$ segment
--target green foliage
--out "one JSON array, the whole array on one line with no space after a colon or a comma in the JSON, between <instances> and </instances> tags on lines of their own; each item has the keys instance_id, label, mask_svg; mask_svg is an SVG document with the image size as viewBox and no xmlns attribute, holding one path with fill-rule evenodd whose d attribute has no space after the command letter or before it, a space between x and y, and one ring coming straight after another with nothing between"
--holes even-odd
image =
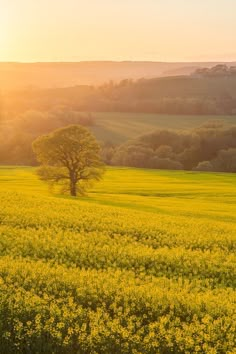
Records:
<instances>
[{"instance_id":1,"label":"green foliage","mask_svg":"<svg viewBox=\"0 0 236 354\"><path fill-rule=\"evenodd\" d=\"M27 111L19 115L10 113L0 123L0 137L2 141L0 148L0 163L4 164L27 165L36 165L36 160L32 150L32 141L40 135L50 133L52 130L66 126L70 124L79 124L87 126L99 141L103 143L102 153L105 162L110 163L114 153L113 149L118 145L142 135L159 129L174 129L187 130L195 128L215 118L211 115L202 116L200 115L170 115L160 114L138 113L97 112L92 114L84 113L73 111L68 107L56 107L52 110L48 111ZM217 121L229 124L235 124L235 116L222 115L217 117Z\"/></svg>"},{"instance_id":2,"label":"green foliage","mask_svg":"<svg viewBox=\"0 0 236 354\"><path fill-rule=\"evenodd\" d=\"M33 143L33 149L37 156L38 160L42 165L38 172L39 177L51 185L58 183L63 184L63 190L69 190L72 196L84 193L91 182L100 179L103 171L103 165L99 154L100 150L99 145L91 133L84 127L77 125L71 125L57 130L48 135L37 138Z\"/></svg>"},{"instance_id":3,"label":"green foliage","mask_svg":"<svg viewBox=\"0 0 236 354\"><path fill-rule=\"evenodd\" d=\"M10 169L2 168L0 172L0 326L1 343L0 353L67 353L76 354L99 353L135 353L159 354L174 353L203 353L222 354L235 352L236 334L236 299L235 295L236 281L236 193L234 188L236 176L232 174L209 174L127 169L108 169L103 181L92 190L89 198L78 200L48 195L43 183L36 179L31 169Z\"/></svg>"},{"instance_id":4,"label":"green foliage","mask_svg":"<svg viewBox=\"0 0 236 354\"><path fill-rule=\"evenodd\" d=\"M41 84L41 89L26 89L3 93L3 98L7 111L12 111L17 109L21 111L32 110L42 110L55 108L55 104L62 103L73 111L102 112L131 112L164 114L201 115L235 114L236 106L236 74L220 75L214 70L213 75L199 75L179 76L144 79L139 78L147 75L146 74L136 77L136 80L125 80L107 83L99 86L83 85L78 85L69 87L63 84L63 88L57 88L43 89ZM38 86L38 79L36 84L32 86ZM131 74L134 75L133 69ZM94 79L96 75L92 75Z\"/></svg>"},{"instance_id":5,"label":"green foliage","mask_svg":"<svg viewBox=\"0 0 236 354\"><path fill-rule=\"evenodd\" d=\"M229 126L217 121L212 121L206 123L198 128L188 131L179 131L159 129L151 133L143 135L135 140L127 142L115 150L111 160L111 164L120 166L124 166L178 170L178 169L226 172L236 172L236 126Z\"/></svg>"}]
</instances>

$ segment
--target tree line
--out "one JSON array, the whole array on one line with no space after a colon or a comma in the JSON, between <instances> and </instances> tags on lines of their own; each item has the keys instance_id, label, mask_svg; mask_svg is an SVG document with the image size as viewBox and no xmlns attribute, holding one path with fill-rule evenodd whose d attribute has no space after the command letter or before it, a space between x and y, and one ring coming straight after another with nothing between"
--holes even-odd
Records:
<instances>
[{"instance_id":1,"label":"tree line","mask_svg":"<svg viewBox=\"0 0 236 354\"><path fill-rule=\"evenodd\" d=\"M33 111L33 110L18 114L14 113L2 115L2 120L0 120L0 136L1 140L0 151L0 164L25 165L35 165L37 162L32 150L32 143L37 137L51 132L56 129L71 125L81 125L89 128L95 124L93 116L89 113L83 113L71 110L62 106L58 106L51 110L47 111Z\"/></svg>"},{"instance_id":2,"label":"tree line","mask_svg":"<svg viewBox=\"0 0 236 354\"><path fill-rule=\"evenodd\" d=\"M35 88L31 88L23 90L2 92L2 107L9 115L23 113L29 110L34 110L43 112L52 110L59 105L62 105L70 111L85 112L126 112L172 114L190 114L205 115L209 114L216 115L224 114L233 115L236 113L236 71L235 67L230 68L220 65L210 69L200 69L192 75L137 80L127 79L116 83L111 81L105 84L99 86L85 85L63 88L39 89Z\"/></svg>"},{"instance_id":3,"label":"tree line","mask_svg":"<svg viewBox=\"0 0 236 354\"><path fill-rule=\"evenodd\" d=\"M185 131L180 131L164 129L160 129L118 146L106 141L100 141L101 151L102 157L104 162L109 165L115 165L135 167L165 169L201 170L231 172L236 172L236 126L227 125L219 121L211 121L196 129ZM51 132L56 129L71 125L81 125L89 128L96 125L96 121L91 114L82 114L79 112L63 110L63 108L48 112L27 112L17 119L10 121L2 122L0 132L1 141L0 150L0 164L15 165L37 165L37 161L32 149L32 142L38 137Z\"/></svg>"},{"instance_id":4,"label":"tree line","mask_svg":"<svg viewBox=\"0 0 236 354\"><path fill-rule=\"evenodd\" d=\"M228 126L221 123L212 121L207 123L200 127L189 131L178 131L161 129L128 142L116 148L108 145L103 148L103 158L107 164L143 168L161 169L184 170L206 171L225 172L236 172L236 126Z\"/></svg>"},{"instance_id":5,"label":"tree line","mask_svg":"<svg viewBox=\"0 0 236 354\"><path fill-rule=\"evenodd\" d=\"M200 68L196 70L193 74L193 76L200 77L217 77L221 76L222 77L226 77L235 76L236 74L236 66L229 66L225 64L219 64L211 68Z\"/></svg>"},{"instance_id":6,"label":"tree line","mask_svg":"<svg viewBox=\"0 0 236 354\"><path fill-rule=\"evenodd\" d=\"M164 129L160 129L118 146L104 141L100 141L102 158L106 164L149 168L168 169L201 170L235 172L236 127L225 125L219 121L215 120L207 123L201 127L188 131L177 131ZM10 115L7 120L6 117L0 122L0 135L1 139L0 152L0 164L17 165L38 165L32 149L32 142L38 137L51 132L56 129L71 125L80 125L90 128L96 125L96 120L92 114L79 112L70 110L66 107L57 107L51 110L43 112L35 111L30 111L17 115Z\"/></svg>"}]
</instances>

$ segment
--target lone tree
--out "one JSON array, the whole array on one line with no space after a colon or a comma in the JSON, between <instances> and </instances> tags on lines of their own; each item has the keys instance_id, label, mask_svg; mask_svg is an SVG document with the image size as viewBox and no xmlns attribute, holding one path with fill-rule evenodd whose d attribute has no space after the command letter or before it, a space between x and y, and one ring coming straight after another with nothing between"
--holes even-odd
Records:
<instances>
[{"instance_id":1,"label":"lone tree","mask_svg":"<svg viewBox=\"0 0 236 354\"><path fill-rule=\"evenodd\" d=\"M33 149L41 166L37 172L41 180L47 181L50 185L58 184L62 186L62 190L64 191L70 192L71 196L83 195L91 182L100 179L104 170L104 166L100 156L100 146L92 134L84 127L77 125L72 125L56 130L48 135L42 136L36 139L33 143Z\"/></svg>"}]
</instances>

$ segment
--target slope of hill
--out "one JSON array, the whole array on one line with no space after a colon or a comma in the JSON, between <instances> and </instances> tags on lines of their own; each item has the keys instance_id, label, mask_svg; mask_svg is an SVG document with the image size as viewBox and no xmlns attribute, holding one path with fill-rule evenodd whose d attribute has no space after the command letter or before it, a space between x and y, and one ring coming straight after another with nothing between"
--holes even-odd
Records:
<instances>
[{"instance_id":1,"label":"slope of hill","mask_svg":"<svg viewBox=\"0 0 236 354\"><path fill-rule=\"evenodd\" d=\"M102 183L96 185L88 198L74 199L49 194L45 186L39 182L31 169L13 169L0 168L0 291L1 295L0 318L1 353L69 353L73 354L98 353L115 353L119 354L140 353L234 353L236 336L235 319L236 313L235 293L236 237L235 219L236 212L235 175L186 173L181 172L121 169L109 169Z\"/></svg>"},{"instance_id":2,"label":"slope of hill","mask_svg":"<svg viewBox=\"0 0 236 354\"><path fill-rule=\"evenodd\" d=\"M136 138L144 134L152 132L160 128L167 129L186 130L195 128L211 121L225 123L231 125L236 125L236 116L230 115L232 116L222 115L218 116L210 115L171 115L159 114L111 112L96 112L92 114L94 125L90 127L90 128L98 139L104 142L110 142L114 144L118 144L126 142L128 140Z\"/></svg>"},{"instance_id":3,"label":"slope of hill","mask_svg":"<svg viewBox=\"0 0 236 354\"><path fill-rule=\"evenodd\" d=\"M119 81L123 79L131 79L148 78L175 75L175 72L182 75L188 75L198 68L211 67L219 63L176 63L154 62L119 62L105 61L95 62L55 63L0 63L0 89L23 89L29 87L47 88L64 87L79 85L99 85L111 80L115 81Z\"/></svg>"},{"instance_id":4,"label":"slope of hill","mask_svg":"<svg viewBox=\"0 0 236 354\"><path fill-rule=\"evenodd\" d=\"M36 110L48 110L52 109L56 106L63 106L78 111L95 112L93 111L126 112L159 113L174 114L234 114L236 111L236 75L230 76L203 77L185 76L170 77L147 79L142 79L134 81L130 80L124 80L117 84L111 83L95 87L87 85L83 85L71 87L48 89L29 89L7 92L2 92L1 99L1 106L7 111L16 111L20 112L33 109Z\"/></svg>"},{"instance_id":5,"label":"slope of hill","mask_svg":"<svg viewBox=\"0 0 236 354\"><path fill-rule=\"evenodd\" d=\"M115 152L114 147L118 148L119 145L127 142L145 134L153 133L159 129L184 130L190 130L199 127L208 122L212 125L229 126L236 125L236 116L230 116L224 115L220 116L204 115L172 115L141 113L96 112L92 113L71 112L55 111L53 115L52 112L40 112L30 111L14 119L10 119L0 123L0 135L2 138L2 143L0 147L0 164L8 164L31 165L36 163L34 155L32 151L32 142L37 137L48 133L58 128L72 124L82 124L92 131L97 139L102 143L104 152L103 157L108 164ZM167 146L170 141L166 141Z\"/></svg>"}]
</instances>

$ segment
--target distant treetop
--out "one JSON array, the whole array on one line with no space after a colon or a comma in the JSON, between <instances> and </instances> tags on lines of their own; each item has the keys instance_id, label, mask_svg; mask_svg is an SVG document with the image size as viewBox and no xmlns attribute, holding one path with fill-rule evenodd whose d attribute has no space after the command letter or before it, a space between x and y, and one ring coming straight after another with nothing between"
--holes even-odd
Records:
<instances>
[{"instance_id":1,"label":"distant treetop","mask_svg":"<svg viewBox=\"0 0 236 354\"><path fill-rule=\"evenodd\" d=\"M219 64L211 68L200 68L196 70L193 74L193 76L198 77L210 77L227 76L231 76L235 75L236 77L236 66L228 66L224 64Z\"/></svg>"}]
</instances>

